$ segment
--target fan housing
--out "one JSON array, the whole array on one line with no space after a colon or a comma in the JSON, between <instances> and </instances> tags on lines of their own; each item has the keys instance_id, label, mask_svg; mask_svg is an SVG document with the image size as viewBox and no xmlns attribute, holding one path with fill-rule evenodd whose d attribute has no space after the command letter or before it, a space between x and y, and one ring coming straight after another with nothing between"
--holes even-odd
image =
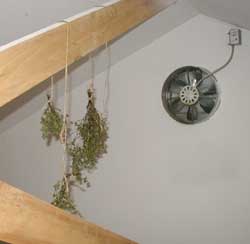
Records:
<instances>
[{"instance_id":1,"label":"fan housing","mask_svg":"<svg viewBox=\"0 0 250 244\"><path fill-rule=\"evenodd\" d=\"M220 93L218 85L217 80L211 73L203 68L191 66L186 66L176 70L168 77L163 86L162 91L162 99L163 105L165 109L172 118L179 122L187 124L194 124L202 122L208 120L217 110L220 104Z\"/></svg>"}]
</instances>

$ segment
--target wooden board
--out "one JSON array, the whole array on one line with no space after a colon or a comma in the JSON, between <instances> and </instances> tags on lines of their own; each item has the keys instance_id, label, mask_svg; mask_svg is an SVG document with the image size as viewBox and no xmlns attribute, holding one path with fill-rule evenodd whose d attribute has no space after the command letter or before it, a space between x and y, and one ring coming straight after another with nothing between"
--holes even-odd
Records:
<instances>
[{"instance_id":1,"label":"wooden board","mask_svg":"<svg viewBox=\"0 0 250 244\"><path fill-rule=\"evenodd\" d=\"M64 68L65 64L65 60L67 24L63 23L58 23L45 29L16 41L5 46L0 47L0 108L4 105ZM71 18L66 21L69 22L70 34L69 51L70 55L68 63L72 63L113 39L125 33L132 28L153 16L173 3L173 0L119 0L108 4L104 7L95 8L89 11Z\"/></svg>"},{"instance_id":2,"label":"wooden board","mask_svg":"<svg viewBox=\"0 0 250 244\"><path fill-rule=\"evenodd\" d=\"M0 182L0 241L2 241L14 244L136 244L136 243L88 222L84 221L69 214L42 201L37 199L26 193L2 182Z\"/></svg>"}]
</instances>

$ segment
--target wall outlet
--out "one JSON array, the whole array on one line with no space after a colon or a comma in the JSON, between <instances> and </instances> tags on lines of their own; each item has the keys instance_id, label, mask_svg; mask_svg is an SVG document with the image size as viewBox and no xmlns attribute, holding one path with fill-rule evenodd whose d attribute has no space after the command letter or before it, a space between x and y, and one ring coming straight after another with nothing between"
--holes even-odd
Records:
<instances>
[{"instance_id":1,"label":"wall outlet","mask_svg":"<svg viewBox=\"0 0 250 244\"><path fill-rule=\"evenodd\" d=\"M231 29L228 34L229 34L229 45L241 45L242 41L241 34L241 30L239 29Z\"/></svg>"}]
</instances>

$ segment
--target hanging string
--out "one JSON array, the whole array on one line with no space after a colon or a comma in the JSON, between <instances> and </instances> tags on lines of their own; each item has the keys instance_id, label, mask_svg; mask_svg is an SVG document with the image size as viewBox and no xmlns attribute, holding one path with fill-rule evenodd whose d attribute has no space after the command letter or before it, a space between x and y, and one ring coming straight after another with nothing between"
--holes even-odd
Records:
<instances>
[{"instance_id":1,"label":"hanging string","mask_svg":"<svg viewBox=\"0 0 250 244\"><path fill-rule=\"evenodd\" d=\"M63 123L62 130L60 136L60 140L63 145L63 151L64 149L63 158L63 168L64 178L66 186L66 192L69 193L69 184L67 174L67 155L68 157L67 150L68 128L68 115L69 99L69 95L68 76L68 67L69 47L70 27L70 26L68 22L64 21L62 22L66 22L67 26L66 46L65 59L65 76L64 95L64 102L63 119Z\"/></svg>"},{"instance_id":2,"label":"hanging string","mask_svg":"<svg viewBox=\"0 0 250 244\"><path fill-rule=\"evenodd\" d=\"M50 100L53 104L54 96L54 77L52 74L51 78L50 93Z\"/></svg>"},{"instance_id":3,"label":"hanging string","mask_svg":"<svg viewBox=\"0 0 250 244\"><path fill-rule=\"evenodd\" d=\"M54 101L54 78L52 75L50 78L50 86L47 92L47 101L45 106L44 104L44 110L46 105L46 108L48 104L51 105L52 105Z\"/></svg>"},{"instance_id":4,"label":"hanging string","mask_svg":"<svg viewBox=\"0 0 250 244\"><path fill-rule=\"evenodd\" d=\"M106 75L104 91L103 108L103 113L105 118L107 118L109 114L109 108L108 108L110 96L110 83L111 65L111 49L107 41L105 46L106 48L106 52L108 60L107 59Z\"/></svg>"},{"instance_id":5,"label":"hanging string","mask_svg":"<svg viewBox=\"0 0 250 244\"><path fill-rule=\"evenodd\" d=\"M94 88L95 74L95 60L92 52L89 56L89 57L91 64L91 76L89 88L92 92L94 92Z\"/></svg>"},{"instance_id":6,"label":"hanging string","mask_svg":"<svg viewBox=\"0 0 250 244\"><path fill-rule=\"evenodd\" d=\"M67 23L67 30L66 45L65 62L65 78L64 95L64 115L63 113L64 119L64 123L67 124L67 115L68 111L69 97L68 77L68 64L69 48L69 44L70 26L68 22ZM67 132L65 135L65 141L66 143L67 136Z\"/></svg>"}]
</instances>

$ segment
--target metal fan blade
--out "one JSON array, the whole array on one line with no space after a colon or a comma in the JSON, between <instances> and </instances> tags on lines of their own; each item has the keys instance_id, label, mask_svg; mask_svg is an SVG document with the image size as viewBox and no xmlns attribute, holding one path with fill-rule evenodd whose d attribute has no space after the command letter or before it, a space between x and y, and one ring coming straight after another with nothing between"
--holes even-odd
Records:
<instances>
[{"instance_id":1,"label":"metal fan blade","mask_svg":"<svg viewBox=\"0 0 250 244\"><path fill-rule=\"evenodd\" d=\"M178 86L181 87L181 88L186 86L187 85L188 85L187 81L182 80L178 79L174 80L174 82L172 83L172 87L174 84L174 86Z\"/></svg>"},{"instance_id":2,"label":"metal fan blade","mask_svg":"<svg viewBox=\"0 0 250 244\"><path fill-rule=\"evenodd\" d=\"M215 86L212 86L206 91L202 93L207 96L210 95L216 95L217 94L217 90Z\"/></svg>"},{"instance_id":3,"label":"metal fan blade","mask_svg":"<svg viewBox=\"0 0 250 244\"><path fill-rule=\"evenodd\" d=\"M197 88L198 87L200 93L204 95L212 95L217 94L217 90L216 85L214 82L210 82L209 78L203 81L199 84L198 84Z\"/></svg>"},{"instance_id":4,"label":"metal fan blade","mask_svg":"<svg viewBox=\"0 0 250 244\"><path fill-rule=\"evenodd\" d=\"M211 114L211 112L215 106L215 101L213 99L209 98L201 98L199 101L199 103L201 107L205 112L209 114L210 112Z\"/></svg>"},{"instance_id":5,"label":"metal fan blade","mask_svg":"<svg viewBox=\"0 0 250 244\"><path fill-rule=\"evenodd\" d=\"M189 83L190 85L194 85L194 81L198 81L202 79L202 71L200 69L196 68L195 69L191 69L191 70L187 72L188 76Z\"/></svg>"},{"instance_id":6,"label":"metal fan blade","mask_svg":"<svg viewBox=\"0 0 250 244\"><path fill-rule=\"evenodd\" d=\"M187 115L187 119L188 121L192 121L192 122L198 119L198 111L196 107L194 106L190 106L188 109Z\"/></svg>"},{"instance_id":7,"label":"metal fan blade","mask_svg":"<svg viewBox=\"0 0 250 244\"><path fill-rule=\"evenodd\" d=\"M170 92L174 94L179 94L182 88L186 86L184 81L179 80L177 81L172 82L170 89Z\"/></svg>"},{"instance_id":8,"label":"metal fan blade","mask_svg":"<svg viewBox=\"0 0 250 244\"><path fill-rule=\"evenodd\" d=\"M201 99L211 99L216 100L218 96L216 95L218 94L206 94L204 95L202 94L198 97Z\"/></svg>"},{"instance_id":9,"label":"metal fan blade","mask_svg":"<svg viewBox=\"0 0 250 244\"><path fill-rule=\"evenodd\" d=\"M197 81L201 80L203 77L203 71L199 68L198 67L195 71L195 73Z\"/></svg>"},{"instance_id":10,"label":"metal fan blade","mask_svg":"<svg viewBox=\"0 0 250 244\"><path fill-rule=\"evenodd\" d=\"M181 102L179 97L175 97L177 98L173 98L171 102L171 109L176 113L177 111L177 113L181 111L185 106L182 102Z\"/></svg>"}]
</instances>

